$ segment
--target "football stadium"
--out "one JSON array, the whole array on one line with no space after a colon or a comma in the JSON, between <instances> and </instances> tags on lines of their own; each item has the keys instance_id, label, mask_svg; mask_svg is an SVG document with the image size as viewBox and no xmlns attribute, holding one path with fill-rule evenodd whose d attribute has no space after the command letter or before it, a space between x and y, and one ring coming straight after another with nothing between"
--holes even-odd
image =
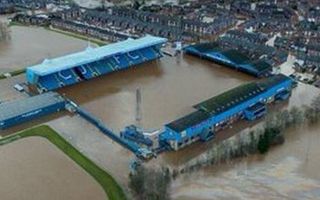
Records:
<instances>
[{"instance_id":1,"label":"football stadium","mask_svg":"<svg viewBox=\"0 0 320 200\"><path fill-rule=\"evenodd\" d=\"M184 51L188 54L194 55L204 59L208 59L209 60L229 67L257 77L264 77L269 76L272 70L272 66L264 60L252 60L241 52L237 50L231 49L224 49L216 42L212 42L208 43L204 43L193 45L187 46Z\"/></svg>"},{"instance_id":2,"label":"football stadium","mask_svg":"<svg viewBox=\"0 0 320 200\"><path fill-rule=\"evenodd\" d=\"M148 133L136 125L127 124L120 133L111 129L104 121L75 102L52 91L67 86L92 79L99 76L141 65L146 62L158 59L162 57L161 47L166 43L167 39L148 35L137 39L129 39L97 48L88 48L84 51L52 59L46 59L42 63L27 68L26 77L29 86L37 89L41 95L31 96L25 99L5 103L0 105L1 116L0 121L0 128L4 129L38 117L66 109L77 114L115 142L135 154L139 158L148 159L163 151L170 150L177 150L197 141L207 141L214 138L216 132L230 126L234 122L241 120L253 121L267 114L267 103L282 101L290 97L293 84L292 79L281 74L275 75L270 75L271 66L266 63L258 62L252 63L242 54L232 50L223 51L214 43L189 46L185 49L186 53L195 55L226 64L240 71L245 71L262 79L240 85L193 106L193 111L186 115L163 126L152 134Z\"/></svg>"},{"instance_id":3,"label":"football stadium","mask_svg":"<svg viewBox=\"0 0 320 200\"><path fill-rule=\"evenodd\" d=\"M130 39L97 48L93 48L89 47L84 51L53 59L46 59L40 64L33 66L27 68L26 76L29 85L34 86L41 92L51 91L62 87L78 83L79 82L91 79L95 77L126 69L142 63L157 59L161 57L160 48L167 40L163 38L150 36L146 36L139 39Z\"/></svg>"}]
</instances>

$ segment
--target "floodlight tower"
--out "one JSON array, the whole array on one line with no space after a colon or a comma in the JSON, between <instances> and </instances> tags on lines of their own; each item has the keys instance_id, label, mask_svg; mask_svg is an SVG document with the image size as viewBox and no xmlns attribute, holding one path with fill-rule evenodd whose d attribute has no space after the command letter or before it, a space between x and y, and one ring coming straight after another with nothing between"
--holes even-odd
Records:
<instances>
[{"instance_id":1,"label":"floodlight tower","mask_svg":"<svg viewBox=\"0 0 320 200\"><path fill-rule=\"evenodd\" d=\"M135 115L136 124L139 128L140 127L142 118L141 105L141 100L142 100L141 96L141 92L140 88L137 88L136 91L136 117Z\"/></svg>"}]
</instances>

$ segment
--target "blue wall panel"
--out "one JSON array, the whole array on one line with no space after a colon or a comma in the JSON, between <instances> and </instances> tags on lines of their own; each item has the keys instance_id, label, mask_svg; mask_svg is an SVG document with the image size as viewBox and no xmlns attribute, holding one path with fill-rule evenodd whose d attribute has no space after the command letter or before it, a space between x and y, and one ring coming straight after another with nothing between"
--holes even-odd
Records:
<instances>
[{"instance_id":1,"label":"blue wall panel","mask_svg":"<svg viewBox=\"0 0 320 200\"><path fill-rule=\"evenodd\" d=\"M247 101L237 105L222 113L215 115L195 126L187 128L186 130L181 132L181 133L178 133L166 126L165 127L165 131L161 136L160 138L166 140L174 140L178 142L180 142L184 140L182 136L182 132L185 137L194 137L200 134L202 131L207 129L219 123L224 121L237 114L240 113L244 112L247 108L259 102L266 101L268 98L273 97L277 94L287 90L287 91L291 91L292 85L292 80L289 79L285 81L280 83L279 84L268 89L264 92L258 95Z\"/></svg>"}]
</instances>

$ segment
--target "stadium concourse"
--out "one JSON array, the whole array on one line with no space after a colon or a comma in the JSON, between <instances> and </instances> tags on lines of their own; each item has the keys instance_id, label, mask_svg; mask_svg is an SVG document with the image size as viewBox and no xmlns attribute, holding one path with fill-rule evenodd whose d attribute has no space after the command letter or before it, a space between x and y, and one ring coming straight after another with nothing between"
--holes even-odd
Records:
<instances>
[{"instance_id":1,"label":"stadium concourse","mask_svg":"<svg viewBox=\"0 0 320 200\"><path fill-rule=\"evenodd\" d=\"M138 64L157 59L161 57L160 49L163 44L166 43L167 39L148 35L138 39L132 39L130 38L126 40L97 48L93 48L89 47L84 51L57 58L44 60L42 63L34 66L28 67L26 73L28 84L37 88L40 92L44 92L52 90L77 83L82 81L91 79L98 76L116 71L125 69Z\"/></svg>"}]
</instances>

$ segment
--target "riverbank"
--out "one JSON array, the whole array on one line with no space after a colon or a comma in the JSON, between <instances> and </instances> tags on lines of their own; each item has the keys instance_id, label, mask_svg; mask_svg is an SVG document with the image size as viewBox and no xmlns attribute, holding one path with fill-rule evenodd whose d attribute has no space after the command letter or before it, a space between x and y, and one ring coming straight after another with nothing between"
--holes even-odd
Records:
<instances>
[{"instance_id":1,"label":"riverbank","mask_svg":"<svg viewBox=\"0 0 320 200\"><path fill-rule=\"evenodd\" d=\"M0 141L0 145L4 145L26 137L42 137L47 139L74 161L82 168L92 176L102 187L110 200L122 200L127 199L123 191L116 181L109 174L103 170L89 159L82 154L52 129L48 126L40 126L38 127L32 128L7 137L1 138Z\"/></svg>"}]
</instances>

